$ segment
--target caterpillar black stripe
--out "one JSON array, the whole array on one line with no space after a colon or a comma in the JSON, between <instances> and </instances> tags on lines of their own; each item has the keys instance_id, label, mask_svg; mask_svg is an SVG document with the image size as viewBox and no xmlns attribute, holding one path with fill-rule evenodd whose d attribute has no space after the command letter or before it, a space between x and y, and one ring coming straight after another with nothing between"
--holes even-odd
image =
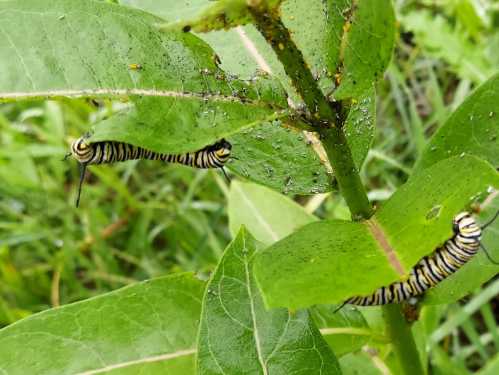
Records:
<instances>
[{"instance_id":1,"label":"caterpillar black stripe","mask_svg":"<svg viewBox=\"0 0 499 375\"><path fill-rule=\"evenodd\" d=\"M230 158L232 146L229 142L223 139L198 151L180 154L171 154L159 153L126 143L122 142L106 141L91 143L87 141L88 136L84 136L75 140L71 146L71 154L81 165L81 174L76 205L78 208L80 197L82 184L87 164L103 164L138 159L160 160L169 163L177 163L196 168L221 168L227 178L223 167Z\"/></svg>"},{"instance_id":2,"label":"caterpillar black stripe","mask_svg":"<svg viewBox=\"0 0 499 375\"><path fill-rule=\"evenodd\" d=\"M399 303L408 299L414 296L420 295L430 288L434 286L458 270L474 256L478 252L481 245L481 238L482 230L494 221L498 217L499 211L490 222L481 227L477 223L470 213L466 212L462 212L453 218L453 228L454 236L445 242L443 246L439 248L433 253L421 259L418 264L411 269L408 279L400 282L395 282L387 286L380 287L373 294L366 296L356 296L347 300L344 304L351 304L365 306L382 305L392 303ZM495 263L490 257L487 252L488 259Z\"/></svg>"}]
</instances>

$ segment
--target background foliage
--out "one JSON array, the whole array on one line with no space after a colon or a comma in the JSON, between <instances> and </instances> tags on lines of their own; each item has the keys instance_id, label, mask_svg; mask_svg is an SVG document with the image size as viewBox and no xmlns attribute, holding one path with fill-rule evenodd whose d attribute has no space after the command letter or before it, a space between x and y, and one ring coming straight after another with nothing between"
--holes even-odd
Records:
<instances>
[{"instance_id":1,"label":"background foliage","mask_svg":"<svg viewBox=\"0 0 499 375\"><path fill-rule=\"evenodd\" d=\"M180 272L193 271L205 280L221 258L224 250L242 223L266 245L277 241L304 224L320 219L349 219L348 207L336 192L308 196L299 194L328 191L326 169L312 179L295 171L296 178L288 180L277 172L287 169L292 161L280 166L269 160L251 168L252 155L267 152L262 140L279 138L279 142L270 145L275 152L302 147L296 154L314 166L321 165L319 159L296 133L273 134L256 127L231 142L244 148L239 157L248 159L230 166L234 171L255 181L269 180L268 185L287 194L290 200L263 187L236 180L229 185L217 171L200 171L174 166L159 169L154 162L143 161L90 168L91 172L84 189L82 205L79 209L73 208L79 171L73 161L61 162L71 141L128 104L106 100L55 100L0 104L0 297L0 326L6 326L34 313L102 294L139 281ZM465 121L459 118L459 112L449 116L477 86L493 75L499 62L499 8L494 1L454 0L438 2L427 0L402 0L394 2L399 23L395 54L382 81L377 84L376 111L371 96L358 111L376 120L376 132L362 132L367 135L356 147L364 151L375 139L367 155L359 151L356 161L362 165L361 174L371 200L376 203L383 203L422 165L430 165L443 158L440 151L449 149L436 138L428 145L429 137L436 133L448 134L448 123ZM494 374L499 367L499 332L496 320L499 283L493 280L478 289L468 287L467 282L471 274L480 286L483 274L492 275L498 271L482 255L467 268L429 294L419 320L412 328L420 346L430 345L434 373L466 373L480 370L482 374ZM387 368L397 374L397 369L381 323L379 309L364 309L361 313L352 309L333 315L331 306L325 304L293 318L296 325L313 319L338 357L344 373L384 373ZM223 50L235 35L218 32L202 35L222 56L222 68L239 74L240 79L250 79L255 72L244 50L238 55ZM199 316L202 283L188 275L159 278L149 288L186 284L191 289L194 302L187 311L178 312L171 306L157 305L149 300L151 310L172 308L171 314ZM125 0L123 4L141 7L170 21L188 14L202 1L181 2L177 8L163 7L157 1ZM180 322L175 328L184 335L168 343L170 350L192 350L196 341L194 328ZM496 134L483 134L482 142L489 145L487 159L497 167ZM116 295L129 306L143 303L132 290L135 286ZM152 330L131 333L137 339L164 346L163 338L151 341ZM274 227L265 224L276 222L275 213L280 209L289 212L289 221ZM185 359L172 365L179 373L195 363L189 351ZM435 152L415 165L416 160L427 147L435 147ZM296 16L284 9L290 28L297 25ZM332 80L319 74L319 81L325 92ZM272 54L262 40L259 46L264 57ZM283 77L282 67L270 65L276 76ZM98 310L119 306L107 300ZM499 205L496 198L486 210L491 213ZM225 253L226 262L235 262L235 254ZM41 324L34 319L30 322L35 332ZM311 61L318 58L311 51L304 51ZM112 337L102 351L108 351L114 344ZM305 339L313 341L318 334L312 331ZM50 321L52 312L46 312L43 321ZM254 30L244 29L258 41ZM454 302L468 292L470 296L459 302ZM447 298L448 305L435 304L443 299ZM99 340L107 336L107 332L99 332ZM484 112L488 104L485 89ZM232 252L242 251L233 244ZM116 351L116 358L127 353ZM215 297L211 308L217 309ZM430 351L421 349L422 357ZM100 299L91 302L99 307ZM488 113L480 121L488 121Z\"/></svg>"}]
</instances>

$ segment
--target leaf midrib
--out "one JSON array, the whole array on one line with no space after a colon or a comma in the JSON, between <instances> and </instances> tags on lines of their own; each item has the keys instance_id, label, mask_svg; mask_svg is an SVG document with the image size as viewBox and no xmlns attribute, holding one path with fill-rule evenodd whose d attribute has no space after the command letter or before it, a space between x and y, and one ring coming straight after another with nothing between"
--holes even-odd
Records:
<instances>
[{"instance_id":1,"label":"leaf midrib","mask_svg":"<svg viewBox=\"0 0 499 375\"><path fill-rule=\"evenodd\" d=\"M103 373L114 370L128 367L133 366L138 364L151 363L165 361L174 359L185 356L192 355L196 353L196 349L187 349L169 353L154 356L141 358L141 359L118 363L108 365L104 367L82 372L76 373L73 375L91 375Z\"/></svg>"},{"instance_id":2,"label":"leaf midrib","mask_svg":"<svg viewBox=\"0 0 499 375\"><path fill-rule=\"evenodd\" d=\"M263 358L260 340L257 326L253 295L251 288L250 279L250 274L248 266L248 261L246 251L246 240L243 235L243 253L244 259L243 261L245 269L245 274L247 290L250 304L251 317L252 321L253 329L253 336L255 341L255 345L257 352L258 360L261 366L264 375L268 375L268 371Z\"/></svg>"}]
</instances>

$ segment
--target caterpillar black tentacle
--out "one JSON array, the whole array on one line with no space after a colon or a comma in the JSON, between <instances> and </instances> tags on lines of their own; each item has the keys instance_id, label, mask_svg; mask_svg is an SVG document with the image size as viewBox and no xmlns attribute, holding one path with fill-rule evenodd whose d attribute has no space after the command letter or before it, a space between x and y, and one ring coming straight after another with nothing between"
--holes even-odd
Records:
<instances>
[{"instance_id":1,"label":"caterpillar black tentacle","mask_svg":"<svg viewBox=\"0 0 499 375\"><path fill-rule=\"evenodd\" d=\"M393 283L388 286L379 287L373 294L366 296L356 296L347 300L340 308L345 304L351 304L363 306L382 305L392 303L399 303L415 296L422 294L427 290L434 286L458 270L476 254L481 246L481 238L482 230L492 223L499 216L499 211L492 219L481 227L477 223L470 213L466 212L459 213L453 220L453 228L454 236L448 240L439 248L433 253L423 258L412 269L407 280ZM487 256L491 262L496 263L490 257L487 252Z\"/></svg>"},{"instance_id":2,"label":"caterpillar black tentacle","mask_svg":"<svg viewBox=\"0 0 499 375\"><path fill-rule=\"evenodd\" d=\"M222 171L227 181L227 183L230 183L231 181L230 177L227 174L224 168L225 167L220 167L220 168Z\"/></svg>"},{"instance_id":3,"label":"caterpillar black tentacle","mask_svg":"<svg viewBox=\"0 0 499 375\"><path fill-rule=\"evenodd\" d=\"M91 143L87 142L88 134L74 141L71 146L71 153L76 160L80 162L81 166L81 171L76 206L78 207L80 199L82 185L87 165L94 164L104 164L139 159L159 160L169 163L177 163L196 168L206 169L209 168L220 168L229 181L228 177L223 168L230 157L232 146L229 142L223 139L198 151L181 154L168 154L155 152L147 149L122 142L106 141Z\"/></svg>"},{"instance_id":4,"label":"caterpillar black tentacle","mask_svg":"<svg viewBox=\"0 0 499 375\"><path fill-rule=\"evenodd\" d=\"M480 244L480 246L483 250L486 255L486 256L490 262L496 265L499 265L499 261L496 260L491 257L488 251L483 244Z\"/></svg>"}]
</instances>

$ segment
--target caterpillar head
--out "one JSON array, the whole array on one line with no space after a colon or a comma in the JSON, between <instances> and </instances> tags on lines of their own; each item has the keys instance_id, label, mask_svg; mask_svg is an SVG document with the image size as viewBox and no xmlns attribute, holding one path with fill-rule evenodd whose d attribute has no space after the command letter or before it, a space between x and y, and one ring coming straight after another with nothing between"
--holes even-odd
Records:
<instances>
[{"instance_id":1,"label":"caterpillar head","mask_svg":"<svg viewBox=\"0 0 499 375\"><path fill-rule=\"evenodd\" d=\"M81 163L85 163L89 162L92 158L94 154L93 150L92 145L86 142L86 137L84 136L77 139L72 143L71 148L71 153L75 159Z\"/></svg>"},{"instance_id":2,"label":"caterpillar head","mask_svg":"<svg viewBox=\"0 0 499 375\"><path fill-rule=\"evenodd\" d=\"M224 139L222 139L211 146L211 150L215 155L220 162L223 163L227 162L230 156L231 152L232 146L229 142Z\"/></svg>"}]
</instances>

